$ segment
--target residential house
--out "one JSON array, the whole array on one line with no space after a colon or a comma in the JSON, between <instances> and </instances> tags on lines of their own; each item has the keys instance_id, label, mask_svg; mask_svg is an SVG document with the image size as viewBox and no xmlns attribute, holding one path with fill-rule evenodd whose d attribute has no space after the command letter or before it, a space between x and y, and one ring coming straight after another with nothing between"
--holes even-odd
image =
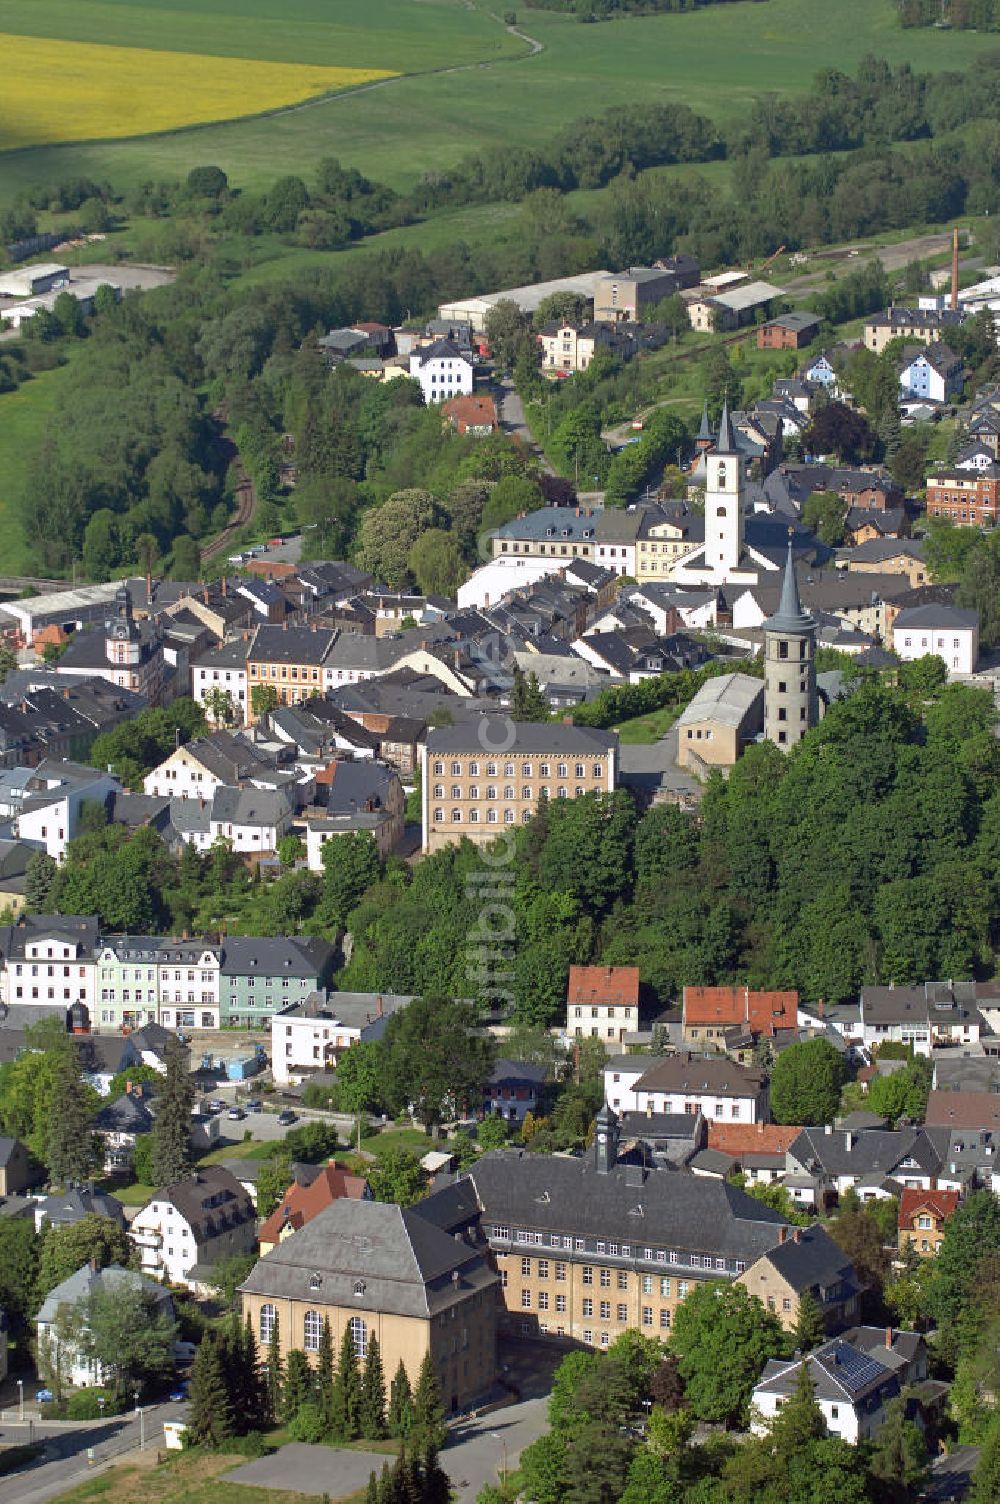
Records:
<instances>
[{"instance_id":1,"label":"residential house","mask_svg":"<svg viewBox=\"0 0 1000 1504\"><path fill-rule=\"evenodd\" d=\"M64 915L60 916L22 914L14 925L0 927L0 1002L16 1016L18 1008L46 1004L66 1017L74 1005L81 1004L92 1018L95 993L94 949L98 938L97 918L93 916Z\"/></svg>"},{"instance_id":2,"label":"residential house","mask_svg":"<svg viewBox=\"0 0 1000 1504\"><path fill-rule=\"evenodd\" d=\"M784 1182L796 1202L809 1206L821 1206L828 1197L853 1190L862 1201L898 1196L904 1188L927 1190L933 1188L942 1165L942 1145L934 1141L923 1129L907 1128L896 1129L872 1128L860 1130L827 1126L804 1128L787 1152Z\"/></svg>"},{"instance_id":3,"label":"residential house","mask_svg":"<svg viewBox=\"0 0 1000 1504\"><path fill-rule=\"evenodd\" d=\"M476 437L485 437L498 430L500 425L495 402L492 397L485 395L454 396L442 403L442 416L459 435L471 434Z\"/></svg>"},{"instance_id":4,"label":"residential house","mask_svg":"<svg viewBox=\"0 0 1000 1504\"><path fill-rule=\"evenodd\" d=\"M500 827L528 824L540 798L572 798L595 792L613 792L617 784L618 734L561 724L517 723L483 716L478 725L471 722L429 731L422 752L422 791L423 851L428 853L467 837L477 844L485 844L497 838Z\"/></svg>"},{"instance_id":5,"label":"residential house","mask_svg":"<svg viewBox=\"0 0 1000 1504\"><path fill-rule=\"evenodd\" d=\"M900 1253L905 1255L909 1248L923 1257L930 1257L937 1253L943 1239L945 1223L957 1208L960 1198L958 1190L916 1190L908 1189L903 1191L899 1201L898 1224L898 1244Z\"/></svg>"},{"instance_id":6,"label":"residential house","mask_svg":"<svg viewBox=\"0 0 1000 1504\"><path fill-rule=\"evenodd\" d=\"M756 336L758 349L797 350L810 343L821 327L822 319L817 315L800 310L781 315L758 326Z\"/></svg>"},{"instance_id":7,"label":"residential house","mask_svg":"<svg viewBox=\"0 0 1000 1504\"><path fill-rule=\"evenodd\" d=\"M727 1038L734 1030L737 1036L773 1037L778 1030L794 1030L797 1024L798 1008L798 993L793 991L760 991L738 986L707 987L686 985L683 990L683 1037L685 1044L724 1051Z\"/></svg>"},{"instance_id":8,"label":"residential house","mask_svg":"<svg viewBox=\"0 0 1000 1504\"><path fill-rule=\"evenodd\" d=\"M800 1382L800 1369L805 1363L815 1399L830 1435L852 1444L874 1438L884 1422L886 1406L901 1393L901 1384L897 1373L879 1361L877 1357L858 1349L842 1337L832 1339L804 1356L769 1360L753 1392L752 1404L761 1419L753 1421L751 1429L760 1434L766 1430L783 1405L793 1398Z\"/></svg>"},{"instance_id":9,"label":"residential house","mask_svg":"<svg viewBox=\"0 0 1000 1504\"><path fill-rule=\"evenodd\" d=\"M575 964L570 966L567 995L566 1034L571 1038L594 1037L610 1043L618 1043L639 1026L639 967L588 966Z\"/></svg>"},{"instance_id":10,"label":"residential house","mask_svg":"<svg viewBox=\"0 0 1000 1504\"><path fill-rule=\"evenodd\" d=\"M926 583L928 578L925 547L922 543L909 539L878 537L846 550L840 555L849 572L865 574L899 573L907 579L911 589Z\"/></svg>"},{"instance_id":11,"label":"residential house","mask_svg":"<svg viewBox=\"0 0 1000 1504\"><path fill-rule=\"evenodd\" d=\"M566 375L587 369L597 353L602 350L610 352L621 344L616 331L610 324L593 322L578 326L567 322L547 325L536 335L541 351L541 365L543 374Z\"/></svg>"},{"instance_id":12,"label":"residential house","mask_svg":"<svg viewBox=\"0 0 1000 1504\"><path fill-rule=\"evenodd\" d=\"M315 802L303 811L309 870L323 871L322 849L327 842L341 835L362 832L372 834L382 859L393 851L403 837L405 821L405 799L400 779L395 770L376 760L351 761L338 759L317 772Z\"/></svg>"},{"instance_id":13,"label":"residential house","mask_svg":"<svg viewBox=\"0 0 1000 1504\"><path fill-rule=\"evenodd\" d=\"M401 1361L414 1388L424 1356L430 1354L446 1408L452 1412L470 1406L491 1391L496 1377L496 1275L477 1248L433 1224L425 1203L409 1208L341 1196L262 1257L240 1289L244 1315L249 1318L263 1352L276 1334L283 1355L295 1348L317 1360L325 1321L329 1321L335 1351L349 1332L358 1361L363 1367L370 1340L376 1336L385 1372L394 1374Z\"/></svg>"},{"instance_id":14,"label":"residential house","mask_svg":"<svg viewBox=\"0 0 1000 1504\"><path fill-rule=\"evenodd\" d=\"M289 626L284 622L281 626L263 625L256 629L247 652L247 689L250 724L255 723L258 714L253 707L254 689L259 685L273 690L279 703L296 704L317 695L324 681L324 665L337 636L334 632L309 626Z\"/></svg>"},{"instance_id":15,"label":"residential house","mask_svg":"<svg viewBox=\"0 0 1000 1504\"><path fill-rule=\"evenodd\" d=\"M409 359L410 376L419 382L425 405L434 405L459 396L470 395L473 390L473 366L470 354L448 339L441 338L430 345L413 351Z\"/></svg>"},{"instance_id":16,"label":"residential house","mask_svg":"<svg viewBox=\"0 0 1000 1504\"><path fill-rule=\"evenodd\" d=\"M942 517L957 526L975 527L996 525L1000 508L1000 464L994 463L984 468L968 469L936 467L926 478L926 508L928 518Z\"/></svg>"},{"instance_id":17,"label":"residential house","mask_svg":"<svg viewBox=\"0 0 1000 1504\"><path fill-rule=\"evenodd\" d=\"M907 537L910 529L910 519L904 507L883 511L851 507L845 515L844 524L845 545L850 549L885 540L897 540Z\"/></svg>"},{"instance_id":18,"label":"residential house","mask_svg":"<svg viewBox=\"0 0 1000 1504\"><path fill-rule=\"evenodd\" d=\"M988 1130L995 1135L1000 1129L1000 1093L990 1090L956 1091L932 1090L929 1094L925 1119L926 1128L945 1128L955 1131L973 1132Z\"/></svg>"},{"instance_id":19,"label":"residential house","mask_svg":"<svg viewBox=\"0 0 1000 1504\"><path fill-rule=\"evenodd\" d=\"M546 506L512 520L495 529L491 535L494 558L509 554L532 558L555 558L567 560L572 557L593 559L595 555L596 520L590 509Z\"/></svg>"},{"instance_id":20,"label":"residential house","mask_svg":"<svg viewBox=\"0 0 1000 1504\"><path fill-rule=\"evenodd\" d=\"M58 862L63 859L68 843L80 833L83 810L88 805L103 804L109 795L122 792L121 784L112 776L85 765L47 759L30 771L11 821L12 832L15 837L45 851Z\"/></svg>"},{"instance_id":21,"label":"residential house","mask_svg":"<svg viewBox=\"0 0 1000 1504\"><path fill-rule=\"evenodd\" d=\"M158 1190L132 1220L130 1234L139 1251L143 1274L196 1289L210 1283L211 1270L216 1264L234 1255L252 1253L257 1247L257 1226L255 1208L245 1188L222 1165L205 1166L185 1178Z\"/></svg>"},{"instance_id":22,"label":"residential house","mask_svg":"<svg viewBox=\"0 0 1000 1504\"><path fill-rule=\"evenodd\" d=\"M892 624L890 647L903 662L912 662L929 654L941 657L950 677L972 674L976 670L979 654L979 614L977 610L950 606L928 605L901 609Z\"/></svg>"},{"instance_id":23,"label":"residential house","mask_svg":"<svg viewBox=\"0 0 1000 1504\"><path fill-rule=\"evenodd\" d=\"M786 1331L794 1330L802 1297L808 1293L819 1310L826 1330L834 1333L857 1321L863 1289L850 1261L822 1226L779 1228L777 1243L761 1256L738 1280L779 1319Z\"/></svg>"},{"instance_id":24,"label":"residential house","mask_svg":"<svg viewBox=\"0 0 1000 1504\"><path fill-rule=\"evenodd\" d=\"M329 979L337 952L332 944L317 937L299 935L295 937L269 937L227 936L223 942L219 982L219 991L222 1026L259 1028L267 1025L274 1014L324 988Z\"/></svg>"},{"instance_id":25,"label":"residential house","mask_svg":"<svg viewBox=\"0 0 1000 1504\"><path fill-rule=\"evenodd\" d=\"M927 346L916 355L904 361L899 378L901 397L907 401L921 400L941 404L961 398L964 374L963 361L943 341L938 340Z\"/></svg>"},{"instance_id":26,"label":"residential house","mask_svg":"<svg viewBox=\"0 0 1000 1504\"><path fill-rule=\"evenodd\" d=\"M222 787L215 789L209 800L181 798L170 800L170 831L177 842L192 845L201 852L208 852L220 841L226 842L235 853L261 856L274 853L280 840L291 828L297 805L296 791L292 788Z\"/></svg>"},{"instance_id":27,"label":"residential house","mask_svg":"<svg viewBox=\"0 0 1000 1504\"><path fill-rule=\"evenodd\" d=\"M832 398L837 398L840 394L839 377L829 353L823 350L809 360L802 370L802 380L809 386L823 386Z\"/></svg>"},{"instance_id":28,"label":"residential house","mask_svg":"<svg viewBox=\"0 0 1000 1504\"><path fill-rule=\"evenodd\" d=\"M220 1020L219 1001L219 948L204 940L172 939L156 936L113 936L103 936L95 949L96 971L94 1017L102 1027L126 1030L138 1029L141 1025L218 1028Z\"/></svg>"},{"instance_id":29,"label":"residential house","mask_svg":"<svg viewBox=\"0 0 1000 1504\"><path fill-rule=\"evenodd\" d=\"M17 1138L6 1135L0 1137L0 1198L6 1198L27 1190L45 1180L45 1169L35 1159L26 1145Z\"/></svg>"},{"instance_id":30,"label":"residential house","mask_svg":"<svg viewBox=\"0 0 1000 1504\"><path fill-rule=\"evenodd\" d=\"M102 1140L104 1156L104 1175L127 1174L132 1170L136 1142L140 1135L153 1131L154 1119L150 1106L151 1093L145 1084L128 1082L124 1093L101 1107L92 1121L93 1132Z\"/></svg>"},{"instance_id":31,"label":"residential house","mask_svg":"<svg viewBox=\"0 0 1000 1504\"><path fill-rule=\"evenodd\" d=\"M636 572L636 541L645 516L644 509L611 507L603 509L598 513L595 528L595 546L592 556L597 564L612 571L617 575L634 577Z\"/></svg>"},{"instance_id":32,"label":"residential house","mask_svg":"<svg viewBox=\"0 0 1000 1504\"><path fill-rule=\"evenodd\" d=\"M720 291L710 285L713 279L709 279L685 299L690 325L697 330L725 331L739 328L754 321L758 310L765 310L778 299L784 296L783 290L763 280L750 281L729 291Z\"/></svg>"},{"instance_id":33,"label":"residential house","mask_svg":"<svg viewBox=\"0 0 1000 1504\"><path fill-rule=\"evenodd\" d=\"M82 1185L71 1186L63 1193L46 1195L32 1202L36 1232L41 1233L45 1224L55 1227L76 1225L86 1217L97 1216L114 1221L123 1229L127 1226L123 1204L107 1192L96 1190L93 1181Z\"/></svg>"},{"instance_id":34,"label":"residential house","mask_svg":"<svg viewBox=\"0 0 1000 1504\"><path fill-rule=\"evenodd\" d=\"M707 1124L706 1149L726 1161L715 1171L727 1178L741 1172L749 1184L772 1184L784 1178L787 1151L801 1131L793 1125L781 1125L761 1122L746 1124L718 1121ZM693 1161L692 1169L699 1174L697 1161Z\"/></svg>"},{"instance_id":35,"label":"residential house","mask_svg":"<svg viewBox=\"0 0 1000 1504\"><path fill-rule=\"evenodd\" d=\"M634 577L639 585L668 579L677 563L705 541L705 518L684 502L643 509L635 547Z\"/></svg>"},{"instance_id":36,"label":"residential house","mask_svg":"<svg viewBox=\"0 0 1000 1504\"><path fill-rule=\"evenodd\" d=\"M262 1222L259 1233L260 1252L262 1257L285 1239L298 1231L320 1213L339 1199L372 1200L372 1194L365 1178L331 1160L305 1183L294 1179L269 1217Z\"/></svg>"},{"instance_id":37,"label":"residential house","mask_svg":"<svg viewBox=\"0 0 1000 1504\"><path fill-rule=\"evenodd\" d=\"M676 720L677 760L680 767L700 772L715 768L732 768L747 745L757 739L763 729L764 711L764 681L753 676L737 673L707 679Z\"/></svg>"},{"instance_id":38,"label":"residential house","mask_svg":"<svg viewBox=\"0 0 1000 1504\"><path fill-rule=\"evenodd\" d=\"M212 708L216 694L227 697L232 710L226 709L225 723L245 726L248 722L247 656L249 643L241 637L199 654L190 667L191 696L206 709L206 714L211 721L216 713Z\"/></svg>"},{"instance_id":39,"label":"residential house","mask_svg":"<svg viewBox=\"0 0 1000 1504\"><path fill-rule=\"evenodd\" d=\"M145 777L143 786L145 794L176 799L210 799L216 791L226 786L259 780L270 786L275 772L272 761L252 742L240 734L221 729L204 738L197 738L176 748Z\"/></svg>"},{"instance_id":40,"label":"residential house","mask_svg":"<svg viewBox=\"0 0 1000 1504\"><path fill-rule=\"evenodd\" d=\"M113 1296L126 1292L141 1292L144 1298L162 1314L173 1318L173 1304L169 1291L152 1279L115 1264L98 1270L91 1264L84 1264L81 1268L53 1288L48 1294L35 1319L37 1346L39 1353L51 1352L60 1345L58 1320L61 1308L85 1308L90 1298L97 1291ZM85 1387L103 1384L107 1377L101 1363L85 1356L77 1344L67 1344L69 1351L64 1351L58 1361L62 1371L71 1385Z\"/></svg>"},{"instance_id":41,"label":"residential house","mask_svg":"<svg viewBox=\"0 0 1000 1504\"><path fill-rule=\"evenodd\" d=\"M527 1113L537 1113L547 1070L543 1065L508 1059L496 1059L484 1088L483 1117L498 1115L511 1124L521 1125Z\"/></svg>"},{"instance_id":42,"label":"residential house","mask_svg":"<svg viewBox=\"0 0 1000 1504\"><path fill-rule=\"evenodd\" d=\"M296 1084L316 1073L335 1068L340 1054L359 1042L369 1042L381 1038L390 1017L407 1006L412 999L412 995L353 993L324 993L314 991L300 1001L291 1002L271 1016L271 1056L274 1079L277 1085Z\"/></svg>"},{"instance_id":43,"label":"residential house","mask_svg":"<svg viewBox=\"0 0 1000 1504\"><path fill-rule=\"evenodd\" d=\"M763 1071L746 1068L720 1055L702 1056L683 1051L659 1058L634 1057L646 1069L627 1080L623 1071L621 1082L609 1081L609 1067L605 1067L605 1101L617 1111L673 1113L702 1113L708 1122L719 1121L754 1123L767 1120L769 1099L768 1078Z\"/></svg>"}]
</instances>

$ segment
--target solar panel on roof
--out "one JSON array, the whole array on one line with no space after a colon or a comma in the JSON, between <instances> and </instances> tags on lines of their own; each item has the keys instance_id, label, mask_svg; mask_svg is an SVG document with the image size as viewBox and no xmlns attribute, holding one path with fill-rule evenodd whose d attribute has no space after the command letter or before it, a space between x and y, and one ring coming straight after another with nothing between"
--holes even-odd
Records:
<instances>
[{"instance_id":1,"label":"solar panel on roof","mask_svg":"<svg viewBox=\"0 0 1000 1504\"><path fill-rule=\"evenodd\" d=\"M872 1358L867 1353L862 1353L845 1343L838 1343L831 1353L824 1358L824 1365L834 1377L847 1388L853 1391L860 1391L885 1376L887 1371L883 1365Z\"/></svg>"}]
</instances>

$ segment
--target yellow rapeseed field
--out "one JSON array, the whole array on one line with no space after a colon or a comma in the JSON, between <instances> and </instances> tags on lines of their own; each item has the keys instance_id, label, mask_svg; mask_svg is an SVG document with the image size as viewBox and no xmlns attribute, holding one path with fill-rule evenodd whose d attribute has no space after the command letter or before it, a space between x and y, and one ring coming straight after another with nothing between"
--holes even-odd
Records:
<instances>
[{"instance_id":1,"label":"yellow rapeseed field","mask_svg":"<svg viewBox=\"0 0 1000 1504\"><path fill-rule=\"evenodd\" d=\"M285 63L94 44L0 33L0 150L49 143L132 136L258 113L394 74L378 70Z\"/></svg>"}]
</instances>

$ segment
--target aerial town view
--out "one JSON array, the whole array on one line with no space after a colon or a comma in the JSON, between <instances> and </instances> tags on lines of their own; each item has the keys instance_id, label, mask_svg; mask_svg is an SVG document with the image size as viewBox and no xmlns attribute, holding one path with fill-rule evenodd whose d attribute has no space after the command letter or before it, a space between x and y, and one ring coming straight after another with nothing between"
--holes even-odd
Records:
<instances>
[{"instance_id":1,"label":"aerial town view","mask_svg":"<svg viewBox=\"0 0 1000 1504\"><path fill-rule=\"evenodd\" d=\"M1000 0L503 0L0 0L0 1504L1000 1504Z\"/></svg>"}]
</instances>

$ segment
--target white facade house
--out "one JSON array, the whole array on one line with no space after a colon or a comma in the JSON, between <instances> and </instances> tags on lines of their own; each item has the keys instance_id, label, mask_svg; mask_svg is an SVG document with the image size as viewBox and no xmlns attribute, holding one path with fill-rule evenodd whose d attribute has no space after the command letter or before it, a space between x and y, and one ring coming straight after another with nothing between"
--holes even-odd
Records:
<instances>
[{"instance_id":1,"label":"white facade house","mask_svg":"<svg viewBox=\"0 0 1000 1504\"><path fill-rule=\"evenodd\" d=\"M96 968L93 950L93 937L86 926L79 928L68 921L63 928L56 916L23 938L23 948L16 930L10 931L14 944L11 951L4 955L0 978L0 1002L14 1010L20 1005L58 1004L65 1010L78 1003L85 1005L93 1019L94 1011Z\"/></svg>"},{"instance_id":2,"label":"white facade house","mask_svg":"<svg viewBox=\"0 0 1000 1504\"><path fill-rule=\"evenodd\" d=\"M317 1072L334 1068L341 1053L361 1041L380 1037L389 1018L412 1001L411 995L336 993L326 998L317 992L271 1016L271 1056L274 1081L278 1085L297 1084Z\"/></svg>"},{"instance_id":3,"label":"white facade house","mask_svg":"<svg viewBox=\"0 0 1000 1504\"><path fill-rule=\"evenodd\" d=\"M202 1285L204 1272L230 1256L255 1252L257 1241L256 1212L250 1197L239 1181L221 1165L206 1166L187 1178L157 1191L131 1222L130 1234L140 1253L142 1272L150 1277L196 1288Z\"/></svg>"},{"instance_id":4,"label":"white facade house","mask_svg":"<svg viewBox=\"0 0 1000 1504\"><path fill-rule=\"evenodd\" d=\"M414 351L410 356L410 375L419 382L425 405L435 405L454 397L471 394L473 390L473 369L471 357L450 340L440 339L428 346Z\"/></svg>"},{"instance_id":5,"label":"white facade house","mask_svg":"<svg viewBox=\"0 0 1000 1504\"><path fill-rule=\"evenodd\" d=\"M753 1392L752 1404L755 1415L750 1429L761 1435L782 1407L796 1392L801 1362L807 1362L816 1400L830 1433L853 1445L876 1436L885 1418L885 1406L900 1393L900 1378L895 1363L891 1368L867 1350L836 1337L803 1358L770 1360Z\"/></svg>"},{"instance_id":6,"label":"white facade house","mask_svg":"<svg viewBox=\"0 0 1000 1504\"><path fill-rule=\"evenodd\" d=\"M928 655L941 657L950 677L973 674L978 660L979 644L979 615L976 610L944 605L925 605L905 608L896 615L892 625L892 648L903 662L911 662Z\"/></svg>"},{"instance_id":7,"label":"white facade house","mask_svg":"<svg viewBox=\"0 0 1000 1504\"><path fill-rule=\"evenodd\" d=\"M173 1304L168 1291L148 1278L114 1264L95 1271L90 1264L86 1264L50 1291L36 1318L36 1332L38 1351L48 1355L51 1363L60 1347L60 1309L65 1308L73 1309L85 1305L93 1291L100 1290L113 1294L127 1290L140 1291L151 1303L173 1316ZM63 1349L58 1360L65 1382L73 1386L89 1386L103 1383L106 1376L101 1364L86 1357L80 1350L79 1341L71 1344L63 1337Z\"/></svg>"},{"instance_id":8,"label":"white facade house","mask_svg":"<svg viewBox=\"0 0 1000 1504\"><path fill-rule=\"evenodd\" d=\"M748 1124L767 1121L769 1117L768 1086L765 1073L740 1066L723 1056L702 1057L680 1052L650 1062L650 1057L642 1057L647 1069L635 1078L630 1065L619 1059L605 1070L605 1101L617 1112L684 1114L701 1113L707 1121Z\"/></svg>"},{"instance_id":9,"label":"white facade house","mask_svg":"<svg viewBox=\"0 0 1000 1504\"><path fill-rule=\"evenodd\" d=\"M81 765L47 760L31 771L31 786L25 792L25 797L12 821L13 836L45 850L56 861L62 861L68 844L79 832L82 805L87 802L103 804L109 794L122 792L121 784L112 776Z\"/></svg>"},{"instance_id":10,"label":"white facade house","mask_svg":"<svg viewBox=\"0 0 1000 1504\"><path fill-rule=\"evenodd\" d=\"M479 566L458 589L455 598L459 609L480 608L494 606L513 590L534 584L558 572L555 561L534 557L519 557L502 556Z\"/></svg>"},{"instance_id":11,"label":"white facade house","mask_svg":"<svg viewBox=\"0 0 1000 1504\"><path fill-rule=\"evenodd\" d=\"M247 723L248 696L246 658L246 643L226 644L207 653L190 666L191 695L199 705L206 706L207 699L214 700L217 693L228 696L233 708L233 715L227 724L242 726ZM207 716L211 720L213 715L206 709Z\"/></svg>"}]
</instances>

